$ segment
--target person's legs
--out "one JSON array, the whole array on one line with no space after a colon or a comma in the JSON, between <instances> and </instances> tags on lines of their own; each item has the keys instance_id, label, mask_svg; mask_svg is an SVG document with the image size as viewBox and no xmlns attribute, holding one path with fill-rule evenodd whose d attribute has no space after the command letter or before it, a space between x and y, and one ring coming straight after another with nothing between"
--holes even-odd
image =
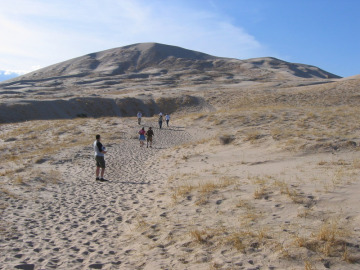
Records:
<instances>
[{"instance_id":1,"label":"person's legs","mask_svg":"<svg viewBox=\"0 0 360 270\"><path fill-rule=\"evenodd\" d=\"M96 180L103 180L105 169L105 161L104 157L100 156L96 156L97 165L96 172ZM99 179L99 175L100 173L100 177Z\"/></svg>"},{"instance_id":2,"label":"person's legs","mask_svg":"<svg viewBox=\"0 0 360 270\"><path fill-rule=\"evenodd\" d=\"M96 179L100 178L99 177L100 169L101 168L97 166L96 169Z\"/></svg>"},{"instance_id":3,"label":"person's legs","mask_svg":"<svg viewBox=\"0 0 360 270\"><path fill-rule=\"evenodd\" d=\"M98 157L96 156L95 155L96 167L96 180L99 180L100 167L101 167L100 161Z\"/></svg>"},{"instance_id":4,"label":"person's legs","mask_svg":"<svg viewBox=\"0 0 360 270\"><path fill-rule=\"evenodd\" d=\"M168 128L169 124L169 120L166 120L167 126Z\"/></svg>"}]
</instances>

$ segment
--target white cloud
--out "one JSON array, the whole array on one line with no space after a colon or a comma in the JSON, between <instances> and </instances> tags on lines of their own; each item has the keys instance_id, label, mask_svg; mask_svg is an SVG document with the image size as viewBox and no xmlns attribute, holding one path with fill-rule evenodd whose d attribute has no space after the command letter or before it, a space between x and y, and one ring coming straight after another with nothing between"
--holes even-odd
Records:
<instances>
[{"instance_id":1,"label":"white cloud","mask_svg":"<svg viewBox=\"0 0 360 270\"><path fill-rule=\"evenodd\" d=\"M22 71L2 71L2 74L6 75L10 75L14 74L21 75L25 73Z\"/></svg>"},{"instance_id":2,"label":"white cloud","mask_svg":"<svg viewBox=\"0 0 360 270\"><path fill-rule=\"evenodd\" d=\"M0 70L32 70L34 65L42 67L89 53L139 42L158 42L200 51L219 56L242 58L248 58L265 55L266 49L256 39L240 27L232 24L230 20L212 12L205 10L198 11L184 5L179 1L114 0L81 0L77 1L67 0L13 0L4 2L0 10L0 33L4 38L0 43Z\"/></svg>"}]
</instances>

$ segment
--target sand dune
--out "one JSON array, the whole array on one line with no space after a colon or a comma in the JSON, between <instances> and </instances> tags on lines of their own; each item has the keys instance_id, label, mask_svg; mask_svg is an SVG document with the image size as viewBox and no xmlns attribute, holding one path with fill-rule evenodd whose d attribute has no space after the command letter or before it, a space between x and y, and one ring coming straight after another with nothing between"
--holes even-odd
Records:
<instances>
[{"instance_id":1,"label":"sand dune","mask_svg":"<svg viewBox=\"0 0 360 270\"><path fill-rule=\"evenodd\" d=\"M0 122L25 121L24 115L29 115L28 120L63 119L73 118L80 114L94 117L109 116L135 116L136 110L141 109L150 113L159 110L164 110L158 102L159 98L167 98L173 101L181 99L185 95L189 96L194 100L200 100L210 92L225 88L238 91L247 90L249 85L255 87L275 87L279 84L297 86L329 83L340 77L313 66L286 62L275 58L268 57L243 60L217 57L194 51L188 50L178 47L155 43L141 43L94 53L76 58L44 68L5 82L0 83ZM185 104L175 107L172 111L180 111ZM124 100L128 107L132 107L131 113L123 106ZM210 103L204 107L211 107Z\"/></svg>"}]
</instances>

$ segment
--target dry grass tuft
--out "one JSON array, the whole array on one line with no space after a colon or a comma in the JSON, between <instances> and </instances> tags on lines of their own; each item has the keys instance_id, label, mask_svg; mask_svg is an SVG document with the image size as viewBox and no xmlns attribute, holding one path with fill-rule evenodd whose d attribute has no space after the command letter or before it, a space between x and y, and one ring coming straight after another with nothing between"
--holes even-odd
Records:
<instances>
[{"instance_id":1,"label":"dry grass tuft","mask_svg":"<svg viewBox=\"0 0 360 270\"><path fill-rule=\"evenodd\" d=\"M136 219L136 228L142 230L149 227L150 225L143 217L139 216Z\"/></svg>"},{"instance_id":2,"label":"dry grass tuft","mask_svg":"<svg viewBox=\"0 0 360 270\"><path fill-rule=\"evenodd\" d=\"M254 199L260 199L264 198L267 194L267 191L265 187L263 186L256 188L253 195Z\"/></svg>"},{"instance_id":3,"label":"dry grass tuft","mask_svg":"<svg viewBox=\"0 0 360 270\"><path fill-rule=\"evenodd\" d=\"M304 269L307 270L316 270L316 269L311 262L307 261L305 261L304 264Z\"/></svg>"},{"instance_id":4,"label":"dry grass tuft","mask_svg":"<svg viewBox=\"0 0 360 270\"><path fill-rule=\"evenodd\" d=\"M321 256L332 257L340 257L347 258L351 261L354 257L349 256L349 252L346 247L347 243L344 239L350 235L350 231L344 227L340 227L336 220L324 222L319 228L317 232L312 232L309 236L305 236L295 235L293 242L296 247L300 247L305 248L312 251Z\"/></svg>"},{"instance_id":5,"label":"dry grass tuft","mask_svg":"<svg viewBox=\"0 0 360 270\"><path fill-rule=\"evenodd\" d=\"M190 231L190 233L191 236L196 242L201 243L206 243L207 239L211 236L204 230L194 230Z\"/></svg>"},{"instance_id":6,"label":"dry grass tuft","mask_svg":"<svg viewBox=\"0 0 360 270\"><path fill-rule=\"evenodd\" d=\"M248 202L250 201L247 201L240 199L236 205L236 207L240 208L251 209L254 207Z\"/></svg>"},{"instance_id":7,"label":"dry grass tuft","mask_svg":"<svg viewBox=\"0 0 360 270\"><path fill-rule=\"evenodd\" d=\"M7 197L13 198L15 199L19 199L20 197L16 194L10 191L9 189L4 187L0 187L0 194L2 194L6 196Z\"/></svg>"},{"instance_id":8,"label":"dry grass tuft","mask_svg":"<svg viewBox=\"0 0 360 270\"><path fill-rule=\"evenodd\" d=\"M199 196L197 203L199 205L205 204L208 199L207 197L218 190L237 184L240 180L236 177L223 176L218 179L202 181L204 180L198 180L199 176L198 174L184 174L177 177L175 176L170 176L168 182L172 184L176 181L182 181L181 184L176 186L172 188L172 192L171 196L174 202L184 198L192 192L196 192ZM186 183L183 183L185 179Z\"/></svg>"},{"instance_id":9,"label":"dry grass tuft","mask_svg":"<svg viewBox=\"0 0 360 270\"><path fill-rule=\"evenodd\" d=\"M244 141L248 141L252 143L254 143L258 140L262 138L264 136L257 130L253 130L246 132L246 134L244 140Z\"/></svg>"},{"instance_id":10,"label":"dry grass tuft","mask_svg":"<svg viewBox=\"0 0 360 270\"><path fill-rule=\"evenodd\" d=\"M185 196L191 194L189 193L195 189L195 187L194 186L190 184L188 184L184 185L178 186L174 188L171 196L174 202L176 202L180 199L184 198Z\"/></svg>"},{"instance_id":11,"label":"dry grass tuft","mask_svg":"<svg viewBox=\"0 0 360 270\"><path fill-rule=\"evenodd\" d=\"M232 246L233 247L237 250L244 253L247 246L247 243L244 243L244 235L241 233L234 233L229 236L225 238L225 243Z\"/></svg>"},{"instance_id":12,"label":"dry grass tuft","mask_svg":"<svg viewBox=\"0 0 360 270\"><path fill-rule=\"evenodd\" d=\"M342 236L346 235L346 231L342 229L339 228L339 225L337 221L335 220L331 220L333 221L328 221L323 223L320 228L318 233L315 235L318 239L322 241L334 243L340 236Z\"/></svg>"},{"instance_id":13,"label":"dry grass tuft","mask_svg":"<svg viewBox=\"0 0 360 270\"><path fill-rule=\"evenodd\" d=\"M13 183L16 185L24 185L25 183L23 177L19 176L18 176L14 179Z\"/></svg>"}]
</instances>

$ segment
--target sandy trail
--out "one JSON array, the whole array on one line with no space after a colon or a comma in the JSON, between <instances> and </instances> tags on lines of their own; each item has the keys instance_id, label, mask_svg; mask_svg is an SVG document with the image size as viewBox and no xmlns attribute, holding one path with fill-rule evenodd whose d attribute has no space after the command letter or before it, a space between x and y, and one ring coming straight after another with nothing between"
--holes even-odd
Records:
<instances>
[{"instance_id":1,"label":"sandy trail","mask_svg":"<svg viewBox=\"0 0 360 270\"><path fill-rule=\"evenodd\" d=\"M64 183L51 186L41 193L42 198L29 200L13 199L7 202L13 207L4 208L3 219L12 221L13 231L12 236L5 239L1 242L2 258L0 262L0 269L14 268L21 269L133 269L138 263L136 258L129 256L131 252L127 248L126 243L120 240L125 233L131 231L141 215L146 216L156 206L154 193L161 188L164 177L163 172L154 169L154 165L158 164L163 150L190 140L192 136L182 127L154 128L155 134L153 148L140 148L136 135L140 127L134 125L129 136L120 144L112 144L104 139L103 144L107 147L108 153L106 157L107 167L105 175L108 182L95 182L93 152L91 145L76 152L72 159L59 159L56 170L61 170L66 179ZM150 123L144 123L146 127ZM153 123L153 127L158 126Z\"/></svg>"},{"instance_id":2,"label":"sandy trail","mask_svg":"<svg viewBox=\"0 0 360 270\"><path fill-rule=\"evenodd\" d=\"M103 127L103 144L108 148L106 176L107 182L95 181L95 170L92 144L93 140L85 140L86 146L67 148L51 156L36 156L31 160L42 160L39 164L30 161L23 171L32 174L21 183L16 183L16 174L8 177L8 183L2 187L0 206L1 219L0 228L0 269L182 269L192 270L213 269L302 269L308 264L307 269L346 269L358 269L359 263L360 215L358 207L360 155L358 150L328 153L313 153L304 155L281 150L271 139L262 139L256 142L245 142L240 138L227 145L220 144L218 137L224 131L219 128L210 128L203 121L192 122L187 119L179 119L175 126L159 130L156 123L149 118L145 119L144 127L153 126L155 135L153 148L140 148L137 133L140 128L135 119L116 119L85 120L79 130L73 129L70 134L95 134L99 126ZM336 235L336 241L327 242L318 236L324 229ZM327 256L323 247L328 243L332 245ZM4 187L11 187L11 193L5 194ZM19 133L18 140L28 138ZM51 177L62 180L51 182Z\"/></svg>"}]
</instances>

